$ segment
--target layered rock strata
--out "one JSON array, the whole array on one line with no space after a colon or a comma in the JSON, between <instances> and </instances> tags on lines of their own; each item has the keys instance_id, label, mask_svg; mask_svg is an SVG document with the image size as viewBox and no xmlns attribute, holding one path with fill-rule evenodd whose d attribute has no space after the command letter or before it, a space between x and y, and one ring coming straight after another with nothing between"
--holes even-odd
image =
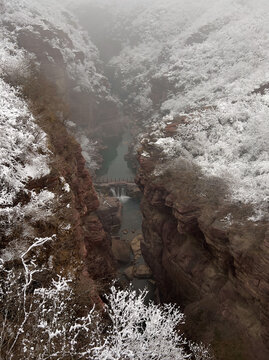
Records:
<instances>
[{"instance_id":1,"label":"layered rock strata","mask_svg":"<svg viewBox=\"0 0 269 360\"><path fill-rule=\"evenodd\" d=\"M138 156L140 167L137 177L137 182L143 194L142 206L144 239L141 245L143 255L150 266L161 291L162 300L173 300L183 306L186 317L187 330L194 339L201 339L212 344L217 359L254 359L265 360L269 358L269 245L269 228L266 222L249 220L252 209L246 205L233 204L227 200L227 187L220 179L202 177L198 169L181 159L168 163L150 141L144 141Z\"/></svg>"}]
</instances>

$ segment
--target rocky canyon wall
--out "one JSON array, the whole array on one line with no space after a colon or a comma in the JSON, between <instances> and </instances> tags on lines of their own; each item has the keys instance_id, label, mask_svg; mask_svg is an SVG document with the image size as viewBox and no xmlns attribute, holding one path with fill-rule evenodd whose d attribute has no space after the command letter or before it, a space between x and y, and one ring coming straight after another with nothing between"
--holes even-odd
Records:
<instances>
[{"instance_id":1,"label":"rocky canyon wall","mask_svg":"<svg viewBox=\"0 0 269 360\"><path fill-rule=\"evenodd\" d=\"M144 141L138 156L140 167L137 177L137 182L143 194L142 208L144 240L142 244L143 255L150 266L159 285L162 300L176 301L182 306L186 315L186 330L193 338L211 343L217 359L257 359L264 360L268 359L269 329L268 294L269 267L268 226L265 222L255 222L248 220L249 207L242 204L240 208L225 200L227 189L220 179L212 178L204 179L197 169L184 160L169 165L150 141Z\"/></svg>"},{"instance_id":2,"label":"rocky canyon wall","mask_svg":"<svg viewBox=\"0 0 269 360\"><path fill-rule=\"evenodd\" d=\"M34 87L31 83L31 88L28 93L28 97L32 98L31 92L42 94L33 103L35 113L38 114L39 124L48 135L50 146L53 156L51 165L53 169L46 180L46 185L48 189L54 190L63 186L62 179L69 185L70 190L67 194L68 198L65 211L63 204L59 204L60 210L55 212L55 218L57 222L69 222L69 227L66 238L65 243L59 247L53 248L54 255L58 249L59 264L55 263L55 270L68 272L69 266L73 267L73 271L77 272L78 282L78 287L82 286L79 296L83 297L86 293L86 301L96 304L100 303L99 293L105 290L114 276L114 262L111 250L110 237L104 230L97 214L99 203L90 174L86 167L84 159L81 152L81 147L73 137L67 131L63 123L56 117L51 115L51 109L55 104L54 111L58 107L63 107L61 101L57 95L57 88L48 85L45 79L43 85L40 79Z\"/></svg>"},{"instance_id":3,"label":"rocky canyon wall","mask_svg":"<svg viewBox=\"0 0 269 360\"><path fill-rule=\"evenodd\" d=\"M37 264L42 269L48 269L34 275L34 283L45 286L51 277L62 276L73 279L77 295L77 301L91 307L95 304L97 308L102 305L99 294L105 292L114 276L114 262L111 250L110 237L104 230L97 214L99 203L90 175L85 165L85 160L82 155L80 146L73 136L69 134L60 118L57 116L65 106L63 99L58 96L57 88L37 73L36 77L30 78L23 85L23 94L30 104L31 111L40 127L44 132L50 155L49 165L50 171L47 175L28 180L25 186L25 190L19 193L10 211L10 219L8 219L5 211L0 214L1 223L8 224L8 228L3 227L0 232L0 244L1 256L13 267L18 268L22 266L20 259L21 253L36 239L47 238L51 239L35 255ZM19 215L15 216L22 208L24 218L20 220ZM36 206L37 198L41 204ZM45 198L50 194L50 199ZM35 213L31 214L36 207Z\"/></svg>"}]
</instances>

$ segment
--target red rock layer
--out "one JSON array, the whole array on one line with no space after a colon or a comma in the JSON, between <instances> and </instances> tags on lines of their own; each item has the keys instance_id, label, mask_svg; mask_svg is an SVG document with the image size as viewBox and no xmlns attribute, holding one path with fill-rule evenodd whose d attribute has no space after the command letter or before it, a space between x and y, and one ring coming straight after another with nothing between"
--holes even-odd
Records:
<instances>
[{"instance_id":1,"label":"red rock layer","mask_svg":"<svg viewBox=\"0 0 269 360\"><path fill-rule=\"evenodd\" d=\"M224 183L217 179L204 179L198 170L179 160L170 167L153 146L145 142L139 154L140 169L137 176L137 182L144 195L142 203L144 242L142 244L143 255L150 266L159 285L162 300L175 300L183 307L186 315L186 330L193 339L211 343L218 360L239 359L249 360L254 359L265 360L269 358L269 230L265 222L253 222L246 220L251 211L250 207L233 205L225 200L227 189ZM164 170L157 175L155 171L158 166L162 166ZM143 156L143 151L150 155Z\"/></svg>"},{"instance_id":2,"label":"red rock layer","mask_svg":"<svg viewBox=\"0 0 269 360\"><path fill-rule=\"evenodd\" d=\"M44 226L44 231L50 228L57 236L57 241L52 246L46 257L53 256L53 268L56 274L62 273L66 275L74 275L77 279L78 298L88 303L101 303L99 295L109 284L114 275L114 262L111 250L110 236L105 232L96 211L100 205L89 173L85 166L85 160L82 155L80 146L77 142L67 131L63 123L58 116L59 112L65 115L64 111L66 107L62 97L58 95L57 89L40 76L24 86L25 96L32 101L32 110L39 124L47 135L49 148L51 152L51 173L46 177L28 186L36 188L45 188L53 192L57 196L56 209L53 209L53 215ZM70 188L69 192L63 191L63 178ZM37 232L37 236L41 236L38 224L34 225Z\"/></svg>"},{"instance_id":3,"label":"red rock layer","mask_svg":"<svg viewBox=\"0 0 269 360\"><path fill-rule=\"evenodd\" d=\"M85 166L85 161L81 153L81 147L67 132L63 125L58 122L50 123L44 122L43 127L48 134L53 148L54 157L54 161L52 165L57 175L50 185L52 192L59 184L59 178L63 177L70 187L70 193L67 194L70 211L66 211L63 217L63 221L70 223L71 227L67 239L67 249L62 250L67 252L66 263L61 266L69 268L70 261L75 259L80 264L78 273L84 290L89 294L93 303L100 303L98 292L103 290L109 283L114 275L114 264L111 251L110 237L104 230L96 211L100 205L89 173Z\"/></svg>"}]
</instances>

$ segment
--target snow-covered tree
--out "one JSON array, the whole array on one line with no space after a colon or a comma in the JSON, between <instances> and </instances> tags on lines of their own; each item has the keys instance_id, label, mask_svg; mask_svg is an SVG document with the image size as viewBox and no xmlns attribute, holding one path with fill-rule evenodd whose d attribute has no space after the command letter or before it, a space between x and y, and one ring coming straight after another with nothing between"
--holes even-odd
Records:
<instances>
[{"instance_id":1,"label":"snow-covered tree","mask_svg":"<svg viewBox=\"0 0 269 360\"><path fill-rule=\"evenodd\" d=\"M189 344L185 339L183 334L177 331L179 325L184 322L184 314L175 306L170 304L158 305L151 302L147 305L145 304L146 290L138 294L130 288L123 290L119 290L112 285L111 292L107 297L108 303L106 311L110 321L103 344L99 347L93 349L94 358L103 360L114 359L175 360L189 359L191 352L186 350ZM201 351L193 351L193 355L197 354L196 360L202 355L201 359L212 359L207 349L201 345L196 347ZM193 345L189 346L194 349Z\"/></svg>"},{"instance_id":2,"label":"snow-covered tree","mask_svg":"<svg viewBox=\"0 0 269 360\"><path fill-rule=\"evenodd\" d=\"M52 238L39 238L20 256L21 266L0 260L0 349L1 359L6 360L27 358L27 360L64 359L117 360L125 359L130 360L140 359L147 360L180 360L192 358L198 360L210 360L211 356L205 347L187 342L183 334L179 332L178 327L184 320L184 316L176 306L170 304L162 305L157 305L153 303L145 304L146 290L137 295L131 288L120 290L112 286L102 313L94 309L81 308L76 299L72 278L52 275L47 267L39 267L37 249L56 239ZM46 284L39 283L42 276L46 278Z\"/></svg>"},{"instance_id":3,"label":"snow-covered tree","mask_svg":"<svg viewBox=\"0 0 269 360\"><path fill-rule=\"evenodd\" d=\"M78 25L70 13L59 4L49 0L45 2L40 2L35 0L25 1L10 0L12 1L3 1L3 10L0 15L1 32L6 40L14 44L20 43L20 47L24 46L28 52L39 63L50 62L52 67L59 61L70 78L74 81L74 86L76 86L76 91L94 92L96 96L104 97L109 95L105 78L102 73L98 51L87 35ZM27 36L38 43L38 46L34 46L27 40ZM26 37L26 44L22 41Z\"/></svg>"},{"instance_id":4,"label":"snow-covered tree","mask_svg":"<svg viewBox=\"0 0 269 360\"><path fill-rule=\"evenodd\" d=\"M229 189L229 201L250 204L256 209L256 219L265 217L268 212L268 188L269 170L268 131L269 127L268 116L268 76L269 46L267 13L269 9L268 1L260 0L255 4L250 0L191 1L177 0L149 0L144 2L131 0L99 0L98 5L108 10L115 20L112 32L115 38L122 40L122 49L119 54L110 60L109 64L114 70L115 77L121 82L121 88L125 89L125 101L130 105L149 127L147 133L154 133L156 147L162 150L164 157L174 165L173 159L182 158L199 167L203 176L216 176L226 181ZM163 129L172 122L175 128L173 136L167 135Z\"/></svg>"}]
</instances>

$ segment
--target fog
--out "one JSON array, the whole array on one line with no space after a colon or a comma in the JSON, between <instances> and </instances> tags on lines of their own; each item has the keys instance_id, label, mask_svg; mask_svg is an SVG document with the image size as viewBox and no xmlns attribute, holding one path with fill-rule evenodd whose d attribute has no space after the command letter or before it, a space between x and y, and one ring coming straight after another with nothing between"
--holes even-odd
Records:
<instances>
[{"instance_id":1,"label":"fog","mask_svg":"<svg viewBox=\"0 0 269 360\"><path fill-rule=\"evenodd\" d=\"M248 159L240 156L240 142L252 154L256 164L263 166L263 151L268 151L268 144L263 134L268 134L269 125L262 114L267 111L264 105L265 97L252 97L253 92L263 95L267 85L267 65L269 60L268 25L267 12L269 8L268 2L263 0L256 2L249 0L209 0L205 1L155 0L139 1L125 0L94 1L69 2L69 6L99 50L101 59L106 64L105 73L112 87L112 92L138 116L143 118L145 123L159 123L164 115L172 118L178 114L183 114L212 105L216 107L212 114L201 114L188 129L182 128L182 137L169 143L164 141L163 146L169 154L187 154L193 159L199 158L198 163L204 167L204 171L214 175L228 177L234 199L255 203L262 201L266 188L268 169L261 173L262 183L254 174L254 168L249 168ZM212 139L208 141L201 135L207 128L207 118L222 118L222 126L214 128L223 143L220 150L213 135ZM231 118L240 123L239 127L228 125L225 118L228 111ZM248 125L243 127L245 106L249 117ZM250 150L254 137L259 145L257 151ZM190 137L188 146L188 133L196 134L196 126L199 135ZM208 147L208 154L203 149L204 145ZM232 146L234 155L229 154Z\"/></svg>"},{"instance_id":2,"label":"fog","mask_svg":"<svg viewBox=\"0 0 269 360\"><path fill-rule=\"evenodd\" d=\"M190 332L197 341L211 342L219 359L268 360L269 318L268 304L269 134L269 0L58 0L0 0L0 321L0 357L4 359L120 359L189 359L190 355L182 356L178 342L173 346L174 335L164 344L170 322L163 319L157 335L154 317L145 339L143 330L147 329L145 318L137 318L141 309L121 301L120 315L127 309L127 331L122 326L111 333L107 322L98 328L100 340L87 338L97 324L85 307L95 305L102 315L106 308L103 295L115 273L116 259L125 264L119 266L123 287L131 280L141 289L149 281L152 287L159 286L158 302L166 298L189 305ZM204 347L198 349L197 359L211 360ZM115 345L105 333L115 336ZM153 271L157 281L148 280ZM151 269L142 261L143 254ZM32 342L35 337L39 339L37 346ZM172 343L173 353L166 350ZM136 323L129 322L130 313ZM71 283L75 290L73 299ZM136 334L130 337L138 325Z\"/></svg>"}]
</instances>

